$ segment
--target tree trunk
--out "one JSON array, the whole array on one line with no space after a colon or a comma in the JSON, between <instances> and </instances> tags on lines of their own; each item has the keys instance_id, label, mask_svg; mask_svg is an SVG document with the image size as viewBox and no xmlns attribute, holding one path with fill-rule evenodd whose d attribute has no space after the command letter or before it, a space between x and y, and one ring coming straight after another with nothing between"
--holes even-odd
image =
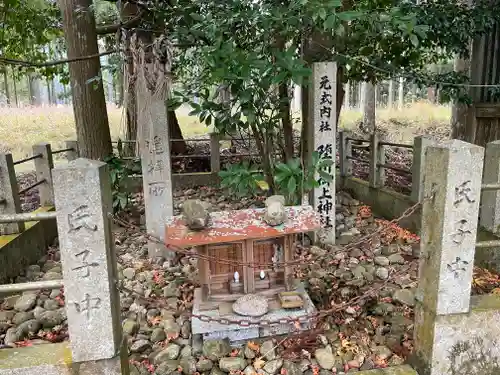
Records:
<instances>
[{"instance_id":1,"label":"tree trunk","mask_svg":"<svg viewBox=\"0 0 500 375\"><path fill-rule=\"evenodd\" d=\"M376 95L375 86L370 82L364 82L363 87L363 94L364 98L363 103L364 103L363 112L363 129L366 133L371 134L375 131L376 125L376 118L375 120L376 112Z\"/></svg>"},{"instance_id":2,"label":"tree trunk","mask_svg":"<svg viewBox=\"0 0 500 375\"><path fill-rule=\"evenodd\" d=\"M460 140L467 141L467 125L468 109L468 105L463 103L459 103L455 101L452 106L451 123L451 139L456 139ZM456 57L454 63L454 71L461 73L468 73L470 66L470 61L465 59L461 59L460 57Z\"/></svg>"},{"instance_id":3,"label":"tree trunk","mask_svg":"<svg viewBox=\"0 0 500 375\"><path fill-rule=\"evenodd\" d=\"M8 78L7 66L4 66L3 72L4 82L4 87L6 99L6 104L9 105L11 104L11 99L9 87Z\"/></svg>"},{"instance_id":4,"label":"tree trunk","mask_svg":"<svg viewBox=\"0 0 500 375\"><path fill-rule=\"evenodd\" d=\"M53 94L51 90L51 82L48 78L46 81L47 87L47 94L48 104L51 105L52 105L54 101L52 93Z\"/></svg>"},{"instance_id":5,"label":"tree trunk","mask_svg":"<svg viewBox=\"0 0 500 375\"><path fill-rule=\"evenodd\" d=\"M72 94L78 143L80 156L88 158L102 160L113 153L103 84L100 78L101 69L99 57L89 59L69 63L69 70L72 89ZM68 58L73 58L98 54L98 49L95 19L91 0L58 0L62 15Z\"/></svg>"},{"instance_id":6,"label":"tree trunk","mask_svg":"<svg viewBox=\"0 0 500 375\"><path fill-rule=\"evenodd\" d=\"M30 104L34 106L40 106L42 103L41 93L40 88L40 81L38 77L33 73L30 73L28 77L28 81L30 98Z\"/></svg>"},{"instance_id":7,"label":"tree trunk","mask_svg":"<svg viewBox=\"0 0 500 375\"><path fill-rule=\"evenodd\" d=\"M389 82L388 93L388 105L387 105L390 110L392 110L394 105L394 81L392 78Z\"/></svg>"},{"instance_id":8,"label":"tree trunk","mask_svg":"<svg viewBox=\"0 0 500 375\"><path fill-rule=\"evenodd\" d=\"M281 83L279 87L280 107L280 115L283 129L284 139L284 146L285 161L287 162L293 158L294 154L293 126L290 111L290 98L288 94L288 83Z\"/></svg>"},{"instance_id":9,"label":"tree trunk","mask_svg":"<svg viewBox=\"0 0 500 375\"><path fill-rule=\"evenodd\" d=\"M19 105L18 101L18 97L16 81L16 77L14 73L14 69L12 67L12 74L13 88L14 92L15 106L18 107Z\"/></svg>"},{"instance_id":10,"label":"tree trunk","mask_svg":"<svg viewBox=\"0 0 500 375\"><path fill-rule=\"evenodd\" d=\"M184 141L181 129L175 112L174 110L169 110L167 107L167 117L168 121L167 121L169 128L169 133L171 141L171 154L185 154L187 149L186 142ZM173 141L171 140L182 140L180 141Z\"/></svg>"}]
</instances>

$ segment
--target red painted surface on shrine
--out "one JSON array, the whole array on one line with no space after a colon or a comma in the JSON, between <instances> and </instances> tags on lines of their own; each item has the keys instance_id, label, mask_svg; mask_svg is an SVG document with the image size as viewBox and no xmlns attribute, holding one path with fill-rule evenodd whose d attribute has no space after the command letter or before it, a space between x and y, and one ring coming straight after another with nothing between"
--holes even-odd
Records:
<instances>
[{"instance_id":1,"label":"red painted surface on shrine","mask_svg":"<svg viewBox=\"0 0 500 375\"><path fill-rule=\"evenodd\" d=\"M239 241L251 239L263 239L282 236L290 234L309 232L319 230L321 225L319 216L311 206L290 206L285 208L287 215L285 222L281 225L274 227L270 226L263 221L264 209L252 209L225 211L211 213L211 218L208 228L198 232L189 230L186 226L182 216L175 216L167 220L165 241L166 244L180 247L187 247L218 243Z\"/></svg>"}]
</instances>

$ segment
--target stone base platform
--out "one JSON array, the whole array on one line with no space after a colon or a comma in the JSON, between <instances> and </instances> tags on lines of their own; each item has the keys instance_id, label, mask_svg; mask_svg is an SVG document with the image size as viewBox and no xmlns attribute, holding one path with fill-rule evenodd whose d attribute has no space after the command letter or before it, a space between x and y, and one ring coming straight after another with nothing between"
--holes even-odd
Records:
<instances>
[{"instance_id":1,"label":"stone base platform","mask_svg":"<svg viewBox=\"0 0 500 375\"><path fill-rule=\"evenodd\" d=\"M69 342L62 342L64 343L36 345L30 347L26 347L0 350L0 375L130 375L129 371L127 351L125 345L122 349L115 357L101 360L76 363L72 361L72 355Z\"/></svg>"},{"instance_id":2,"label":"stone base platform","mask_svg":"<svg viewBox=\"0 0 500 375\"><path fill-rule=\"evenodd\" d=\"M289 318L296 318L301 316L313 314L316 309L305 289L301 283L294 289L301 294L304 301L304 308L296 309L284 309L280 307L279 299L277 295L268 299L269 307L269 312L261 317L257 318L240 316L231 311L232 302L222 302L218 304L218 307L205 309L202 300L202 291L200 287L196 289L194 295L193 314L199 314L217 318L224 318L230 320L246 320L257 323L248 326L243 326L235 324L226 325L216 322L204 322L194 317L191 320L193 335L198 335L202 336L203 340L211 340L228 338L232 346L238 346L251 339L263 338L278 335L282 335L297 331L297 328L292 324L278 324L264 327L259 325L258 322L263 320L274 321ZM308 321L301 324L300 330L306 330L310 328Z\"/></svg>"}]
</instances>

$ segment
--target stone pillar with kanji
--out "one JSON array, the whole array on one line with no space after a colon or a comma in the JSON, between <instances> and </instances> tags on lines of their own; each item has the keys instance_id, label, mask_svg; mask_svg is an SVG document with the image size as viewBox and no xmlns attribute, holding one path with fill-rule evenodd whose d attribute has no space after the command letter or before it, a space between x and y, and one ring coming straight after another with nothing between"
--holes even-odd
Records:
<instances>
[{"instance_id":1,"label":"stone pillar with kanji","mask_svg":"<svg viewBox=\"0 0 500 375\"><path fill-rule=\"evenodd\" d=\"M117 265L109 215L112 211L111 185L107 163L80 158L57 167L53 171L54 188L64 288L72 361L82 367L88 367L94 374L101 373L116 375L129 373L126 358L127 352L123 345L120 315L120 304L117 286Z\"/></svg>"},{"instance_id":2,"label":"stone pillar with kanji","mask_svg":"<svg viewBox=\"0 0 500 375\"><path fill-rule=\"evenodd\" d=\"M335 170L336 148L336 123L337 67L336 62L313 63L313 72L309 95L311 104L309 109L310 131L307 139L312 143L308 158L314 160L314 156L329 160L321 171L317 171L316 178L318 185L314 190L312 204L320 216L322 226L316 235L319 241L326 244L335 244Z\"/></svg>"}]
</instances>

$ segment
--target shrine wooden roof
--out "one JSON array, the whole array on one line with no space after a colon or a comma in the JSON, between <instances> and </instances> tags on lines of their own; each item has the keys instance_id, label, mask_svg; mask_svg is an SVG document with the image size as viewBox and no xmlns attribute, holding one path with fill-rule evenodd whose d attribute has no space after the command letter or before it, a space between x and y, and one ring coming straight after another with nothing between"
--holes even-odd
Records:
<instances>
[{"instance_id":1,"label":"shrine wooden roof","mask_svg":"<svg viewBox=\"0 0 500 375\"><path fill-rule=\"evenodd\" d=\"M167 245L186 247L219 243L240 241L250 239L264 239L283 236L289 234L301 233L319 230L321 225L319 216L311 206L287 206L285 208L287 215L285 222L278 226L273 227L268 225L262 219L265 209L251 209L215 212L210 214L210 218L209 227L202 231L192 231L187 228L183 219L182 215L173 217L167 219L165 241Z\"/></svg>"}]
</instances>

